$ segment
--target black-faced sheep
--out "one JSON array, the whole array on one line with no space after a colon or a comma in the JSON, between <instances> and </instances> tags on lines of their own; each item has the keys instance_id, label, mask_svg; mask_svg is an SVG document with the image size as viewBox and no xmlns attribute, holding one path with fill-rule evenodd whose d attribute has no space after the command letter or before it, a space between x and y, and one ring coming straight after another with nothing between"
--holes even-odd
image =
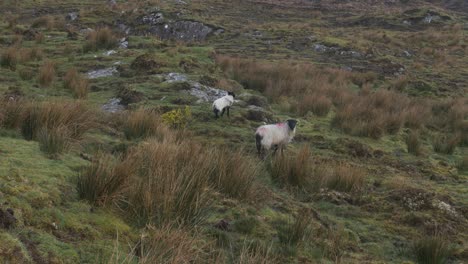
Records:
<instances>
[{"instance_id":1,"label":"black-faced sheep","mask_svg":"<svg viewBox=\"0 0 468 264\"><path fill-rule=\"evenodd\" d=\"M256 131L255 135L256 137L256 143L258 154L260 155L263 149L267 151L274 147L275 153L278 148L280 148L282 153L287 144L293 139L296 130L297 120L290 119L285 122L274 124L260 126Z\"/></svg>"},{"instance_id":2,"label":"black-faced sheep","mask_svg":"<svg viewBox=\"0 0 468 264\"><path fill-rule=\"evenodd\" d=\"M234 102L235 94L232 92L228 92L228 95L222 97L214 101L212 106L213 108L213 112L215 113L215 117L217 118L219 117L218 115L221 111L221 115L222 117L224 113L227 109L227 115L229 118L230 114L230 107Z\"/></svg>"}]
</instances>

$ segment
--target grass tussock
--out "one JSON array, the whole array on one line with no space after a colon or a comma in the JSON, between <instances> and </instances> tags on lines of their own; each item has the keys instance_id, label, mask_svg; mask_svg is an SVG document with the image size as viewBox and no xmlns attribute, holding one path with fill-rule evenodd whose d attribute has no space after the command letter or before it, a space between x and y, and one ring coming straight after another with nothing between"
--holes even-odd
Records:
<instances>
[{"instance_id":1,"label":"grass tussock","mask_svg":"<svg viewBox=\"0 0 468 264\"><path fill-rule=\"evenodd\" d=\"M214 151L214 159L210 160L213 170L210 177L210 181L214 184L214 187L222 193L230 197L241 199L245 199L250 198L253 194L253 190L255 177L258 171L258 167L247 157L245 157L245 153L241 150L234 151L234 152L227 149L222 149Z\"/></svg>"},{"instance_id":2,"label":"grass tussock","mask_svg":"<svg viewBox=\"0 0 468 264\"><path fill-rule=\"evenodd\" d=\"M146 236L141 239L137 254L141 255L140 263L169 263L173 264L180 263L201 263L205 258L203 250L205 246L188 230L182 227L175 227L171 225L165 225L161 227L156 227L151 225L146 228Z\"/></svg>"},{"instance_id":3,"label":"grass tussock","mask_svg":"<svg viewBox=\"0 0 468 264\"><path fill-rule=\"evenodd\" d=\"M407 148L408 153L411 153L417 156L419 156L421 153L422 152L421 147L420 134L416 131L411 131L407 136L405 142L406 142Z\"/></svg>"},{"instance_id":4,"label":"grass tussock","mask_svg":"<svg viewBox=\"0 0 468 264\"><path fill-rule=\"evenodd\" d=\"M397 133L405 122L405 110L408 104L408 99L404 96L398 93L381 89L366 96L355 96L351 102L341 107L338 107L337 112L332 122L334 126L339 128L346 133L357 136L365 136L378 139L387 133L392 134Z\"/></svg>"},{"instance_id":5,"label":"grass tussock","mask_svg":"<svg viewBox=\"0 0 468 264\"><path fill-rule=\"evenodd\" d=\"M249 89L256 90L261 92L274 101L283 96L300 98L305 94L312 92L320 93L344 87L350 83L349 73L341 70L321 69L311 64L296 64L288 62L270 63L252 60L222 56L217 56L216 60L218 64L230 77Z\"/></svg>"},{"instance_id":6,"label":"grass tussock","mask_svg":"<svg viewBox=\"0 0 468 264\"><path fill-rule=\"evenodd\" d=\"M438 236L427 236L429 237L424 237L415 242L413 246L413 249L417 263L424 264L443 264L448 262L448 260L453 253L450 245L448 241L442 237Z\"/></svg>"},{"instance_id":7,"label":"grass tussock","mask_svg":"<svg viewBox=\"0 0 468 264\"><path fill-rule=\"evenodd\" d=\"M142 225L149 223L162 224L172 223L185 224L197 223L202 217L204 210L210 201L208 196L209 178L212 169L206 161L211 158L199 145L188 142L180 143L168 141L161 142L156 139L150 139L131 149L124 159L111 163L108 157L96 161L82 173L78 181L78 190L80 197L89 201L94 204L108 204L113 203L125 212L129 218Z\"/></svg>"},{"instance_id":8,"label":"grass tussock","mask_svg":"<svg viewBox=\"0 0 468 264\"><path fill-rule=\"evenodd\" d=\"M102 49L111 49L117 46L118 42L117 37L113 34L112 30L107 27L103 27L89 33L86 39L86 43L84 44L83 49L86 52L92 51L96 51Z\"/></svg>"},{"instance_id":9,"label":"grass tussock","mask_svg":"<svg viewBox=\"0 0 468 264\"><path fill-rule=\"evenodd\" d=\"M23 113L23 110L25 105L22 101L7 100L6 99L0 102L0 127L6 128L9 129L18 129L21 125Z\"/></svg>"},{"instance_id":10,"label":"grass tussock","mask_svg":"<svg viewBox=\"0 0 468 264\"><path fill-rule=\"evenodd\" d=\"M157 114L152 111L142 108L137 110L127 112L123 117L123 131L127 139L135 139L151 137L155 137L161 140L168 138L173 139L176 134L175 132L171 132L167 126Z\"/></svg>"},{"instance_id":11,"label":"grass tussock","mask_svg":"<svg viewBox=\"0 0 468 264\"><path fill-rule=\"evenodd\" d=\"M67 129L70 138L76 140L80 139L83 134L97 125L94 119L95 114L92 109L90 109L82 103L65 101L46 101L44 102L32 102L25 104L22 112L21 125L21 132L25 139L32 140L38 139L39 131L46 129L50 131L57 129Z\"/></svg>"},{"instance_id":12,"label":"grass tussock","mask_svg":"<svg viewBox=\"0 0 468 264\"><path fill-rule=\"evenodd\" d=\"M55 64L51 61L46 61L39 69L38 77L37 81L41 87L48 87L51 85L55 78L56 73L55 68Z\"/></svg>"},{"instance_id":13,"label":"grass tussock","mask_svg":"<svg viewBox=\"0 0 468 264\"><path fill-rule=\"evenodd\" d=\"M201 154L203 150L200 146L188 142L180 143L162 142L152 139L140 145L129 154L128 161L137 168L132 176L132 184L128 187L128 191L125 195L129 206L128 211L137 217L137 221L141 223L171 223L188 224L198 222L203 216L204 209L209 202L207 189L209 185L209 179L210 169L207 165L206 160L211 158L208 153ZM193 153L201 153L196 155Z\"/></svg>"},{"instance_id":14,"label":"grass tussock","mask_svg":"<svg viewBox=\"0 0 468 264\"><path fill-rule=\"evenodd\" d=\"M38 139L40 150L47 154L52 158L58 158L58 156L66 151L70 146L70 132L64 125L59 127L54 127L50 129L46 127L41 128L38 132L37 141Z\"/></svg>"},{"instance_id":15,"label":"grass tussock","mask_svg":"<svg viewBox=\"0 0 468 264\"><path fill-rule=\"evenodd\" d=\"M273 255L271 247L262 246L257 243L250 243L246 241L243 244L238 253L234 258L236 263L243 264L271 264L280 263ZM220 263L219 261L215 263Z\"/></svg>"},{"instance_id":16,"label":"grass tussock","mask_svg":"<svg viewBox=\"0 0 468 264\"><path fill-rule=\"evenodd\" d=\"M306 115L309 111L313 113L318 116L326 116L329 112L332 106L333 105L331 100L325 96L324 95L316 94L308 94L303 97L297 104L297 113L302 116Z\"/></svg>"},{"instance_id":17,"label":"grass tussock","mask_svg":"<svg viewBox=\"0 0 468 264\"><path fill-rule=\"evenodd\" d=\"M365 182L366 170L346 163L327 161L314 160L311 156L310 151L307 147L303 147L296 155L281 156L283 155L276 155L266 167L273 181L282 186L290 186L297 187L303 190L311 192L316 192L323 188L344 192L359 193L363 189Z\"/></svg>"},{"instance_id":18,"label":"grass tussock","mask_svg":"<svg viewBox=\"0 0 468 264\"><path fill-rule=\"evenodd\" d=\"M307 188L309 184L310 178L310 174L312 169L310 165L310 161L311 157L310 149L306 146L301 149L298 154L294 155L275 155L272 159L268 164L267 168L273 181L281 186L285 186L289 185L297 187L303 187Z\"/></svg>"},{"instance_id":19,"label":"grass tussock","mask_svg":"<svg viewBox=\"0 0 468 264\"><path fill-rule=\"evenodd\" d=\"M81 75L80 75L76 69L73 68L68 71L67 72L64 78L64 87L72 92L74 97L78 99L86 99L89 91L89 83L87 79Z\"/></svg>"},{"instance_id":20,"label":"grass tussock","mask_svg":"<svg viewBox=\"0 0 468 264\"><path fill-rule=\"evenodd\" d=\"M6 68L7 68L14 71L16 70L16 66L18 62L18 58L17 49L16 47L10 47L3 52L0 57L0 63L1 67Z\"/></svg>"},{"instance_id":21,"label":"grass tussock","mask_svg":"<svg viewBox=\"0 0 468 264\"><path fill-rule=\"evenodd\" d=\"M302 209L297 215L294 221L290 222L283 226L278 230L278 237L280 242L286 245L295 247L302 243L310 234L310 227L312 223L311 218L312 220L310 209Z\"/></svg>"},{"instance_id":22,"label":"grass tussock","mask_svg":"<svg viewBox=\"0 0 468 264\"><path fill-rule=\"evenodd\" d=\"M106 205L118 200L124 187L129 179L133 170L136 169L133 165L127 162L119 162L120 158L115 158L109 155L103 154L98 154L96 158L92 161L91 165L81 171L78 177L77 184L77 191L80 198L86 200L95 205Z\"/></svg>"},{"instance_id":23,"label":"grass tussock","mask_svg":"<svg viewBox=\"0 0 468 264\"><path fill-rule=\"evenodd\" d=\"M457 146L460 142L461 138L461 134L444 134L440 135L435 135L432 141L433 148L435 152L443 154L453 154Z\"/></svg>"},{"instance_id":24,"label":"grass tussock","mask_svg":"<svg viewBox=\"0 0 468 264\"><path fill-rule=\"evenodd\" d=\"M48 30L50 30L54 28L55 22L53 17L46 15L48 16L44 16L36 18L31 25L34 28L41 28L39 27L45 28Z\"/></svg>"}]
</instances>

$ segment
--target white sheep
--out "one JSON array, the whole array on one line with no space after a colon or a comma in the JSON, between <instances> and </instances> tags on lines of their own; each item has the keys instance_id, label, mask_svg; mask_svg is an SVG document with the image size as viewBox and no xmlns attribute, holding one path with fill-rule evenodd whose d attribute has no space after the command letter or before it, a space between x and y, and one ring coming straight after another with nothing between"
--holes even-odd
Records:
<instances>
[{"instance_id":1,"label":"white sheep","mask_svg":"<svg viewBox=\"0 0 468 264\"><path fill-rule=\"evenodd\" d=\"M263 150L269 151L273 146L275 153L277 149L280 148L283 154L283 150L287 145L293 138L296 130L297 120L290 119L284 122L275 124L265 125L258 127L255 134L256 138L256 145L259 156Z\"/></svg>"},{"instance_id":2,"label":"white sheep","mask_svg":"<svg viewBox=\"0 0 468 264\"><path fill-rule=\"evenodd\" d=\"M214 101L212 106L213 108L213 112L215 113L215 117L218 118L218 113L221 112L221 115L222 117L226 109L228 118L230 115L230 107L234 102L235 94L232 92L228 92L228 95L222 97Z\"/></svg>"}]
</instances>

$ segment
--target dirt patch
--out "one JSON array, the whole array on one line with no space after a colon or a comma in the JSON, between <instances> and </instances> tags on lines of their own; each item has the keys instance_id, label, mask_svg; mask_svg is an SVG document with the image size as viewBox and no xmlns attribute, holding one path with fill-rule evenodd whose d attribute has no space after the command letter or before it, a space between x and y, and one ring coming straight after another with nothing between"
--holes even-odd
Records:
<instances>
[{"instance_id":1,"label":"dirt patch","mask_svg":"<svg viewBox=\"0 0 468 264\"><path fill-rule=\"evenodd\" d=\"M46 264L49 262L43 258L40 254L38 249L37 248L37 243L34 242L28 238L24 235L23 234L20 238L21 243L22 242L29 252L31 257L32 257L33 262L37 264Z\"/></svg>"},{"instance_id":2,"label":"dirt patch","mask_svg":"<svg viewBox=\"0 0 468 264\"><path fill-rule=\"evenodd\" d=\"M14 213L13 209L9 208L5 210L4 211L1 207L0 210L0 228L7 229L14 227L17 221L16 216L15 218Z\"/></svg>"}]
</instances>

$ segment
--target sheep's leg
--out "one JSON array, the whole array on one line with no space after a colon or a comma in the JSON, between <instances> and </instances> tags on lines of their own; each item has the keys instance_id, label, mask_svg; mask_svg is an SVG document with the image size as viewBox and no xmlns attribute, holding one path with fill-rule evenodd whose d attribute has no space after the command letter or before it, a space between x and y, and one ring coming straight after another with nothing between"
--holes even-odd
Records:
<instances>
[{"instance_id":1,"label":"sheep's leg","mask_svg":"<svg viewBox=\"0 0 468 264\"><path fill-rule=\"evenodd\" d=\"M215 118L219 118L218 114L219 112L220 111L216 108L214 108L213 111L215 115Z\"/></svg>"},{"instance_id":2,"label":"sheep's leg","mask_svg":"<svg viewBox=\"0 0 468 264\"><path fill-rule=\"evenodd\" d=\"M223 109L220 115L221 115L221 117L224 115L226 108L223 108Z\"/></svg>"},{"instance_id":3,"label":"sheep's leg","mask_svg":"<svg viewBox=\"0 0 468 264\"><path fill-rule=\"evenodd\" d=\"M227 117L230 117L230 107L227 107Z\"/></svg>"},{"instance_id":4,"label":"sheep's leg","mask_svg":"<svg viewBox=\"0 0 468 264\"><path fill-rule=\"evenodd\" d=\"M278 149L278 145L274 145L273 148L274 148L273 151L273 155L276 155L276 153Z\"/></svg>"}]
</instances>

